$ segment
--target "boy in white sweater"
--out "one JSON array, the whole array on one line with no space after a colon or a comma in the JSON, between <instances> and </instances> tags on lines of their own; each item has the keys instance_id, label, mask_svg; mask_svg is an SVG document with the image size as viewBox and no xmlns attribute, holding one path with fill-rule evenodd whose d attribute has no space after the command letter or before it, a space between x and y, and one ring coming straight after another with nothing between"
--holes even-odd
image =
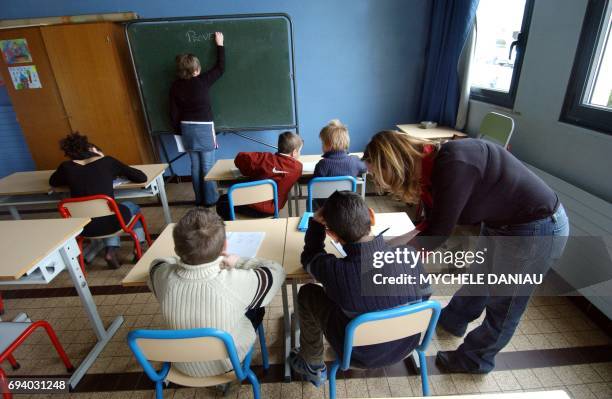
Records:
<instances>
[{"instance_id":1,"label":"boy in white sweater","mask_svg":"<svg viewBox=\"0 0 612 399\"><path fill-rule=\"evenodd\" d=\"M195 208L186 213L175 226L173 232L175 251L179 258L174 257L154 260L150 266L149 286L160 303L163 316L170 329L216 328L228 332L233 337L240 360L244 358L256 339L256 330L263 318L265 306L272 300L283 284L286 275L282 266L272 261L255 258L240 258L225 252L227 245L224 222L213 209ZM222 374L232 369L231 362L227 359L220 361L184 363L175 363L177 370L191 376L208 376Z\"/></svg>"}]
</instances>

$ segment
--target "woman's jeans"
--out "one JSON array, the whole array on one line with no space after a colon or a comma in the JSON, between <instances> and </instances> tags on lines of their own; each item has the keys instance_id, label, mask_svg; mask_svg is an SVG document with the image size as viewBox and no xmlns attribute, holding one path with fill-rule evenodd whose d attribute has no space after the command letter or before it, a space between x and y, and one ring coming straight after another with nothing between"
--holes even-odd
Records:
<instances>
[{"instance_id":1,"label":"woman's jeans","mask_svg":"<svg viewBox=\"0 0 612 399\"><path fill-rule=\"evenodd\" d=\"M119 235L111 237L105 238L103 240L105 247L120 247L120 236ZM139 220L134 226L134 230L140 243L145 241L145 236L142 224ZM120 203L129 209L132 217L140 211L140 207L132 202L127 201ZM129 219L124 222L129 223Z\"/></svg>"},{"instance_id":2,"label":"woman's jeans","mask_svg":"<svg viewBox=\"0 0 612 399\"><path fill-rule=\"evenodd\" d=\"M215 162L215 152L216 144L214 132L214 125L209 122L196 122L182 121L181 126L182 138L185 149L188 153L191 161L191 174L196 206L207 206L214 205L218 199L217 187L215 182L205 182L204 177L212 168Z\"/></svg>"},{"instance_id":3,"label":"woman's jeans","mask_svg":"<svg viewBox=\"0 0 612 399\"><path fill-rule=\"evenodd\" d=\"M213 205L217 202L218 198L217 186L215 182L209 181L204 181L204 178L213 166L215 162L215 155L214 151L188 151L191 161L191 171L193 188L195 195L195 200L196 206L208 206Z\"/></svg>"},{"instance_id":4,"label":"woman's jeans","mask_svg":"<svg viewBox=\"0 0 612 399\"><path fill-rule=\"evenodd\" d=\"M530 296L536 288L535 284L494 284L487 285L464 285L453 297L450 302L442 311L439 322L443 328L457 336L463 336L470 321L476 320L486 310L485 318L481 325L470 332L456 352L459 365L467 371L478 372L489 372L494 368L496 355L511 339L528 304ZM537 274L545 275L550 268L562 255L569 233L569 222L563 207L560 203L558 209L551 217L523 224L492 227L483 224L477 250L486 250L485 260L482 264L472 263L469 274L491 274L497 276L513 274L523 276Z\"/></svg>"}]
</instances>

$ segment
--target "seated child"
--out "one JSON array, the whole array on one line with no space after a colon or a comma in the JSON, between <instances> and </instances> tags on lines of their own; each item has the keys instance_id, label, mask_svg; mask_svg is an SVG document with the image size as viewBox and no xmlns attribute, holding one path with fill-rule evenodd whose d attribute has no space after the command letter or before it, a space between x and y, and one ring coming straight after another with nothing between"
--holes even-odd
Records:
<instances>
[{"instance_id":1,"label":"seated child","mask_svg":"<svg viewBox=\"0 0 612 399\"><path fill-rule=\"evenodd\" d=\"M272 261L254 258L248 259L225 253L227 245L224 221L212 209L194 208L186 213L174 227L173 234L175 252L178 256L153 261L150 268L149 287L160 303L164 320L170 329L216 328L228 332L233 338L241 362L256 340L256 330L263 320L264 308L273 298L282 286L286 275L282 266ZM231 362L227 359L219 361L179 363L175 364L178 370L190 376L198 377L222 374L232 369Z\"/></svg>"},{"instance_id":2,"label":"seated child","mask_svg":"<svg viewBox=\"0 0 612 399\"><path fill-rule=\"evenodd\" d=\"M329 122L326 126L321 129L319 136L322 142L323 155L321 160L316 164L314 172L314 177L347 176L356 177L366 172L367 168L364 162L354 156L349 155L348 151L350 140L348 128L336 119Z\"/></svg>"},{"instance_id":3,"label":"seated child","mask_svg":"<svg viewBox=\"0 0 612 399\"><path fill-rule=\"evenodd\" d=\"M278 191L278 202L279 210L283 208L287 201L290 190L301 176L302 172L302 163L298 161L303 143L303 139L298 135L287 131L278 136L278 153L262 152L239 152L233 162L243 175L253 180L273 179L276 183ZM235 212L254 217L267 217L274 214L274 202L270 200L254 204L235 207ZM217 205L217 211L224 220L229 220L229 203L227 194L219 198Z\"/></svg>"},{"instance_id":4,"label":"seated child","mask_svg":"<svg viewBox=\"0 0 612 399\"><path fill-rule=\"evenodd\" d=\"M60 141L60 148L70 160L64 161L50 177L49 184L54 187L63 186L69 186L71 197L80 197L104 194L114 199L113 180L117 177L125 177L136 183L143 183L147 181L147 177L142 171L128 166L110 156L105 156L99 148L88 141L87 136L75 132L68 135ZM83 236L90 237L111 234L121 229L115 214L96 218L84 227ZM121 264L117 253L120 246L120 236L114 236L103 239L106 249L105 259L108 265L113 268L119 268ZM122 216L126 224L141 210L137 204L127 201L118 204ZM138 221L134 230L141 244L144 245L146 241L142 224Z\"/></svg>"},{"instance_id":5,"label":"seated child","mask_svg":"<svg viewBox=\"0 0 612 399\"><path fill-rule=\"evenodd\" d=\"M387 309L422 300L428 296L422 288L408 284L395 286L377 286L378 293L374 296L366 295L362 292L362 278L367 278L368 274L362 274L362 262L366 265L371 264L374 252L392 250L381 235L374 237L369 235L374 219L374 213L357 193L346 191L336 192L328 198L324 206L311 218L305 237L305 245L300 259L305 270L323 286L308 283L300 288L298 295L298 309L300 328L300 347L292 352L289 360L293 371L318 387L327 377L327 371L323 359L324 346L323 335L338 355L342 357L346 326L350 320L363 313ZM420 333L413 336L387 343L353 348L351 363L360 368L379 368L395 363L405 358L419 343ZM412 268L408 265L390 263L375 271L384 275L399 275L404 273L418 277L420 267ZM325 252L325 242L326 234L341 244L347 256L343 259Z\"/></svg>"}]
</instances>

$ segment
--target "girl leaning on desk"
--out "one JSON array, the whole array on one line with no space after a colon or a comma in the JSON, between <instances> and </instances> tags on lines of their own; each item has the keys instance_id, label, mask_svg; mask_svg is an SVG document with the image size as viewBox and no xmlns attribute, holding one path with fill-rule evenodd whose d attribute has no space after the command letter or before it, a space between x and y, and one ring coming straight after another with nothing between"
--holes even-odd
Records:
<instances>
[{"instance_id":1,"label":"girl leaning on desk","mask_svg":"<svg viewBox=\"0 0 612 399\"><path fill-rule=\"evenodd\" d=\"M569 223L563 207L554 191L502 146L484 140L472 139L453 140L436 146L395 131L382 131L375 135L365 149L364 160L378 187L410 203L423 202L427 210L425 222L419 227L420 231L416 237L405 237L403 241L417 249L432 250L444 243L457 225L480 225L479 248L487 248L484 263L471 265L469 273L509 271L544 274L562 254L569 232ZM484 322L466 335L461 346L456 351L439 351L436 358L437 365L448 372L475 373L487 373L494 368L496 355L511 339L533 291L532 287L469 286L464 285L442 311L438 325L452 335L463 338L469 322L474 321L486 310Z\"/></svg>"},{"instance_id":2,"label":"girl leaning on desk","mask_svg":"<svg viewBox=\"0 0 612 399\"><path fill-rule=\"evenodd\" d=\"M54 187L69 186L71 198L104 194L114 199L113 180L118 177L124 177L135 183L146 183L147 177L142 171L128 166L113 157L105 156L99 148L88 141L88 137L76 132L68 135L60 141L60 148L69 160L63 162L51 176L48 183ZM82 234L86 237L93 237L111 234L121 229L115 214L106 216L94 218L84 229ZM110 268L119 268L121 263L118 257L118 249L120 245L120 238L118 235L102 239L106 248L105 259ZM117 204L125 222L131 220L132 216L138 213L140 208L134 203L126 201ZM139 221L134 229L141 244L145 244L145 236L142 226Z\"/></svg>"}]
</instances>

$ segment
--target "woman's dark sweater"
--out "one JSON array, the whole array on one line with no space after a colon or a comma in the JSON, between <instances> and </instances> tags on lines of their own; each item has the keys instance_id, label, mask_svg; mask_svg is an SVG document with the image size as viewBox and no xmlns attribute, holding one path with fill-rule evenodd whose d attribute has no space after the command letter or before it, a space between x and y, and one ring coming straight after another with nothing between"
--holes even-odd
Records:
<instances>
[{"instance_id":1,"label":"woman's dark sweater","mask_svg":"<svg viewBox=\"0 0 612 399\"><path fill-rule=\"evenodd\" d=\"M143 183L147 181L147 176L141 171L126 165L112 157L106 156L82 166L72 161L64 161L51 176L48 183L53 187L69 186L71 197L79 197L103 194L114 198L113 180L117 177L124 177L135 183ZM93 219L84 229L83 236L99 236L113 233L121 228L114 214ZM119 203L119 208L125 222L128 223L131 217L129 209Z\"/></svg>"},{"instance_id":2,"label":"woman's dark sweater","mask_svg":"<svg viewBox=\"0 0 612 399\"><path fill-rule=\"evenodd\" d=\"M474 139L452 140L442 145L435 158L431 178L433 206L427 217L428 226L417 238L418 243L414 243L417 248L433 249L443 243L457 224L475 224L483 222L491 226L521 224L551 216L557 208L559 202L556 194L551 188L508 151L499 145L484 140Z\"/></svg>"},{"instance_id":3,"label":"woman's dark sweater","mask_svg":"<svg viewBox=\"0 0 612 399\"><path fill-rule=\"evenodd\" d=\"M170 108L170 118L176 134L180 134L180 121L195 121L206 122L213 121L212 111L210 102L209 89L215 81L221 77L224 72L224 46L217 46L217 61L215 66L209 70L195 77L188 79L178 79L171 85L169 102Z\"/></svg>"}]
</instances>

